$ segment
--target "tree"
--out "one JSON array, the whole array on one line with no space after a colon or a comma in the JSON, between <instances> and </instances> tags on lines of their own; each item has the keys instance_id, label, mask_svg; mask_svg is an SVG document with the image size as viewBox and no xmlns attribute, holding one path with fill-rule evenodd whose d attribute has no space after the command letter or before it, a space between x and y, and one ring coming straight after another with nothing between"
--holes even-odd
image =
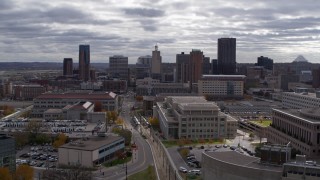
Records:
<instances>
[{"instance_id":1,"label":"tree","mask_svg":"<svg viewBox=\"0 0 320 180\"><path fill-rule=\"evenodd\" d=\"M40 131L41 126L42 128L42 123L34 120L30 121L29 120L27 127L26 125L26 129L25 130L31 133L37 135Z\"/></svg>"},{"instance_id":2,"label":"tree","mask_svg":"<svg viewBox=\"0 0 320 180\"><path fill-rule=\"evenodd\" d=\"M190 153L190 150L187 148L181 148L179 151L179 152L182 157L182 158L186 159L188 154Z\"/></svg>"},{"instance_id":3,"label":"tree","mask_svg":"<svg viewBox=\"0 0 320 180\"><path fill-rule=\"evenodd\" d=\"M113 111L108 111L107 114L107 121L114 123L118 117L118 116L117 112Z\"/></svg>"},{"instance_id":4,"label":"tree","mask_svg":"<svg viewBox=\"0 0 320 180\"><path fill-rule=\"evenodd\" d=\"M61 133L60 133L57 137L53 144L53 145L55 148L59 148L61 146L66 143L67 140L67 136L65 134Z\"/></svg>"},{"instance_id":5,"label":"tree","mask_svg":"<svg viewBox=\"0 0 320 180\"><path fill-rule=\"evenodd\" d=\"M254 138L254 133L250 132L249 136L251 140L252 139Z\"/></svg>"},{"instance_id":6,"label":"tree","mask_svg":"<svg viewBox=\"0 0 320 180\"><path fill-rule=\"evenodd\" d=\"M77 166L60 167L63 169L52 169L43 171L42 178L44 180L91 180L92 178L92 174L91 169L86 168L79 165L75 165Z\"/></svg>"},{"instance_id":7,"label":"tree","mask_svg":"<svg viewBox=\"0 0 320 180\"><path fill-rule=\"evenodd\" d=\"M136 101L140 102L143 101L143 96L136 96Z\"/></svg>"},{"instance_id":8,"label":"tree","mask_svg":"<svg viewBox=\"0 0 320 180\"><path fill-rule=\"evenodd\" d=\"M102 112L102 103L100 101L96 101L94 104L94 112Z\"/></svg>"},{"instance_id":9,"label":"tree","mask_svg":"<svg viewBox=\"0 0 320 180\"><path fill-rule=\"evenodd\" d=\"M8 168L6 168L0 167L0 179L3 180L12 180L12 177Z\"/></svg>"},{"instance_id":10,"label":"tree","mask_svg":"<svg viewBox=\"0 0 320 180\"><path fill-rule=\"evenodd\" d=\"M151 117L148 119L150 124L153 126L159 126L159 122L158 118L154 117Z\"/></svg>"},{"instance_id":11,"label":"tree","mask_svg":"<svg viewBox=\"0 0 320 180\"><path fill-rule=\"evenodd\" d=\"M29 140L28 142L28 138L25 137L28 137L28 133L26 132L15 132L14 131L13 136L15 139L15 141L16 147L20 148L27 144L28 144Z\"/></svg>"},{"instance_id":12,"label":"tree","mask_svg":"<svg viewBox=\"0 0 320 180\"><path fill-rule=\"evenodd\" d=\"M132 134L133 133L129 130L125 129L123 129L117 127L115 128L114 129L113 127L112 132L121 136L125 139L125 144L126 146L130 145Z\"/></svg>"},{"instance_id":13,"label":"tree","mask_svg":"<svg viewBox=\"0 0 320 180\"><path fill-rule=\"evenodd\" d=\"M25 180L33 180L34 169L31 167L27 165L19 165L17 169L16 168L15 179L20 180L20 179Z\"/></svg>"},{"instance_id":14,"label":"tree","mask_svg":"<svg viewBox=\"0 0 320 180\"><path fill-rule=\"evenodd\" d=\"M123 125L124 121L123 119L118 117L115 123L118 125Z\"/></svg>"}]
</instances>

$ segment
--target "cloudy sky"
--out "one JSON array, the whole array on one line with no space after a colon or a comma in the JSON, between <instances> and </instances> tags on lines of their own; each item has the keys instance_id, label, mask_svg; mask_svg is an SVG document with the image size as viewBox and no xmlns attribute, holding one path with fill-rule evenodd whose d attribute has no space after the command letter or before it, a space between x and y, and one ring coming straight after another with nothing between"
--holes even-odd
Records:
<instances>
[{"instance_id":1,"label":"cloudy sky","mask_svg":"<svg viewBox=\"0 0 320 180\"><path fill-rule=\"evenodd\" d=\"M71 57L77 63L79 44L91 44L91 62L108 62L108 57L117 54L121 54L129 57L129 63L135 63L138 56L150 54L157 42L164 62L175 62L175 54L182 52L189 52L193 49L201 49L207 57L217 58L217 39L221 37L232 37L237 38L237 62L256 62L256 58L261 55L270 57L276 62L292 62L300 53L311 62L320 62L320 0L314 0L182 0L94 0L90 1L62 0L43 1L39 0L0 0L0 61L21 61L62 62L63 57Z\"/></svg>"}]
</instances>

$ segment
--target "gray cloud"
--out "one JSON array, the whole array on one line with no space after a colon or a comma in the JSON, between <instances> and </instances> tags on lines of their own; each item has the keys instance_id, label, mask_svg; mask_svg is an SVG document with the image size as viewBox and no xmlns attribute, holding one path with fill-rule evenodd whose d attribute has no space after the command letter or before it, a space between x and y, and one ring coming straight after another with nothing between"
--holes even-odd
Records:
<instances>
[{"instance_id":1,"label":"gray cloud","mask_svg":"<svg viewBox=\"0 0 320 180\"><path fill-rule=\"evenodd\" d=\"M165 12L161 10L149 8L127 8L125 9L124 10L125 14L129 15L145 17L151 17L149 18L157 17L161 17L165 15Z\"/></svg>"}]
</instances>

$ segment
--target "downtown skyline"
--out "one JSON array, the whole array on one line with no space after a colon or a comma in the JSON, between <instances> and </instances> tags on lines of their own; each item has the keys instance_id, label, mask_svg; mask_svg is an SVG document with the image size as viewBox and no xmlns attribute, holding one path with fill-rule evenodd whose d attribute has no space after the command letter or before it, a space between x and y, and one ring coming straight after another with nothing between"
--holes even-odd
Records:
<instances>
[{"instance_id":1,"label":"downtown skyline","mask_svg":"<svg viewBox=\"0 0 320 180\"><path fill-rule=\"evenodd\" d=\"M157 1L152 0L132 1L98 0L93 2L65 1L41 2L34 0L1 0L0 5L0 62L31 62L35 61L42 62L62 62L63 58L73 58L76 63L78 59L78 45L83 44L90 44L91 62L108 62L109 56L120 55L128 56L130 64L136 63L138 56L151 55L155 45L157 43L161 52L162 62L175 62L176 54L183 52L188 53L194 49L200 49L204 54L212 59L217 59L217 44L218 38L227 37L237 38L237 63L255 63L258 56L266 56L274 59L274 63L283 62L291 62L301 53L309 62L318 63L320 59L319 51L320 47L320 11L320 2L313 0L300 1L296 0L271 1L241 0L234 0L226 2L221 0L207 1L203 0L195 1L169 0Z\"/></svg>"}]
</instances>

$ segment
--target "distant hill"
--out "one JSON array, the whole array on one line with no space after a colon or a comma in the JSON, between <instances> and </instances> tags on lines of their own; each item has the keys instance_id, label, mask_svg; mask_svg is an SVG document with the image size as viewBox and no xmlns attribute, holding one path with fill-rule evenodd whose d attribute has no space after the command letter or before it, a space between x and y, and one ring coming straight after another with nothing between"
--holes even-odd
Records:
<instances>
[{"instance_id":1,"label":"distant hill","mask_svg":"<svg viewBox=\"0 0 320 180\"><path fill-rule=\"evenodd\" d=\"M64 63L46 62L0 62L0 69L1 71L6 70L62 70L63 64ZM106 63L91 63L91 66L98 70L104 70L108 68L110 64ZM74 68L76 68L78 67L78 63L74 63Z\"/></svg>"}]
</instances>

